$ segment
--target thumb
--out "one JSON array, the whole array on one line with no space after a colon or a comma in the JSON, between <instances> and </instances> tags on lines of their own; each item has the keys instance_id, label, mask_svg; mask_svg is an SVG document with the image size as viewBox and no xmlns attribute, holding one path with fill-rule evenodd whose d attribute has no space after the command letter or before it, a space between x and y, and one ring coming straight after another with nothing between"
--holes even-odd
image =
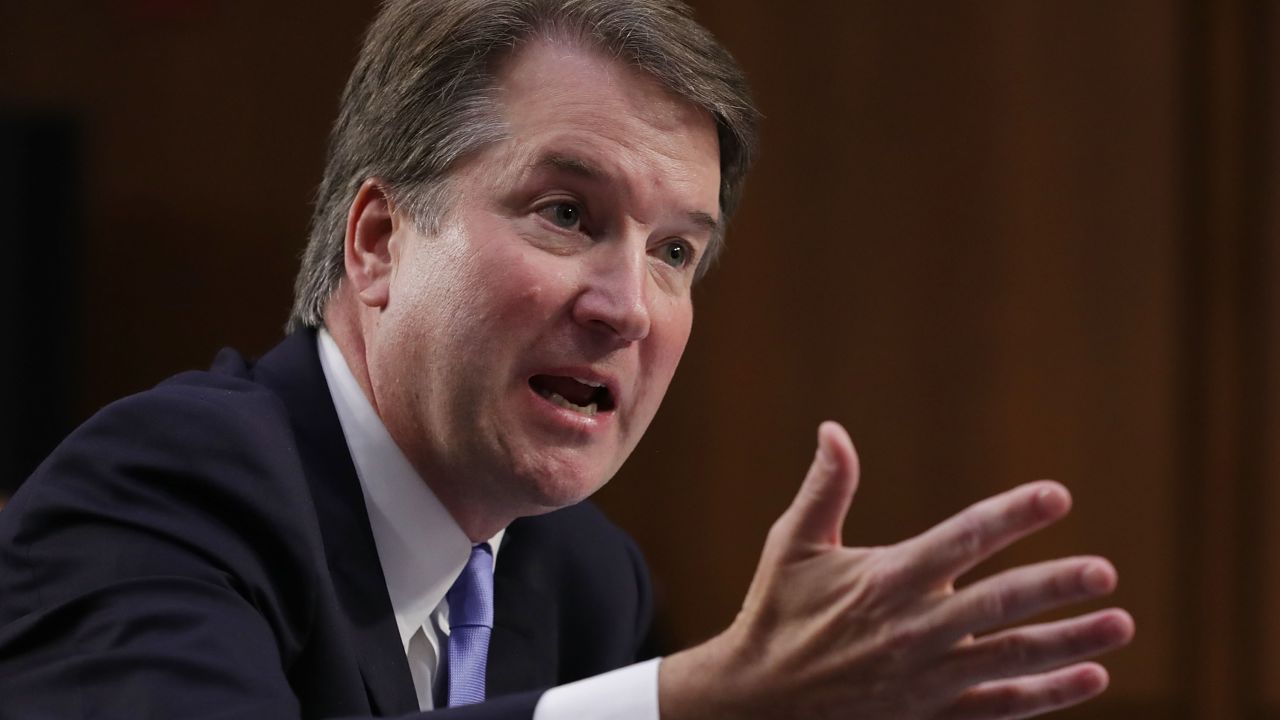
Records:
<instances>
[{"instance_id":1,"label":"thumb","mask_svg":"<svg viewBox=\"0 0 1280 720\"><path fill-rule=\"evenodd\" d=\"M847 431L835 421L826 421L818 427L818 447L815 457L795 498L780 520L787 528L792 539L807 543L840 545L842 528L859 480L859 461Z\"/></svg>"}]
</instances>

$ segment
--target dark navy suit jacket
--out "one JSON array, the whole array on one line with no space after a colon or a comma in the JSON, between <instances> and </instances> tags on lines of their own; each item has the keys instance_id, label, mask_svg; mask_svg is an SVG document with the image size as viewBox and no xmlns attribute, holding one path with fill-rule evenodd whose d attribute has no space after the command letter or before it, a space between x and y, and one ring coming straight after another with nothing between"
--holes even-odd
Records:
<instances>
[{"instance_id":1,"label":"dark navy suit jacket","mask_svg":"<svg viewBox=\"0 0 1280 720\"><path fill-rule=\"evenodd\" d=\"M355 472L319 365L314 332L293 334L255 365L224 349L209 372L187 373L105 408L68 437L0 512L0 719L41 720L45 718L302 718L393 716L415 713L416 699ZM650 617L650 593L644 564L630 540L587 503L538 517L518 520L507 529L495 578L495 623L489 665L489 703L429 714L441 718L530 718L542 689L632 663L641 653Z\"/></svg>"}]
</instances>

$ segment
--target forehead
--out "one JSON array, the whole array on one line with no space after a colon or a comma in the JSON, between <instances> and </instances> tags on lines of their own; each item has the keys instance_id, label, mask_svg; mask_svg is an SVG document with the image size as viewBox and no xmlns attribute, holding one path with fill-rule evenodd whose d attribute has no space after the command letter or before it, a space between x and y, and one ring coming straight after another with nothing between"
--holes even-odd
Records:
<instances>
[{"instance_id":1,"label":"forehead","mask_svg":"<svg viewBox=\"0 0 1280 720\"><path fill-rule=\"evenodd\" d=\"M498 74L500 93L507 106L520 105L525 113L536 108L528 106L530 101L543 100L552 105L568 103L578 110L598 110L602 114L622 111L627 116L668 131L703 124L714 131L713 122L706 111L676 95L647 73L601 51L571 40L541 37L522 44L503 65Z\"/></svg>"},{"instance_id":2,"label":"forehead","mask_svg":"<svg viewBox=\"0 0 1280 720\"><path fill-rule=\"evenodd\" d=\"M714 120L708 112L669 91L650 75L597 51L570 41L541 38L524 44L503 65L498 73L497 102L507 132L505 162L517 159L525 168L548 156L583 158L595 167L627 175L639 185L671 184L700 209L718 217L719 151Z\"/></svg>"}]
</instances>

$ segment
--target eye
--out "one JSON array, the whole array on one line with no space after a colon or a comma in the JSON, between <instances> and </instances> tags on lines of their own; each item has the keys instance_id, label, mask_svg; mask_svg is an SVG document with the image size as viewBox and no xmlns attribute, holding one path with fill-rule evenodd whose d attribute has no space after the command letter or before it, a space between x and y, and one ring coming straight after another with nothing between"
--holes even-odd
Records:
<instances>
[{"instance_id":1,"label":"eye","mask_svg":"<svg viewBox=\"0 0 1280 720\"><path fill-rule=\"evenodd\" d=\"M536 212L556 226L568 230L576 230L580 228L582 212L581 207L576 204L568 202L556 202L543 207Z\"/></svg>"},{"instance_id":2,"label":"eye","mask_svg":"<svg viewBox=\"0 0 1280 720\"><path fill-rule=\"evenodd\" d=\"M662 260L673 267L682 268L689 265L693 255L693 250L682 240L674 240L663 245L659 250L659 254Z\"/></svg>"}]
</instances>

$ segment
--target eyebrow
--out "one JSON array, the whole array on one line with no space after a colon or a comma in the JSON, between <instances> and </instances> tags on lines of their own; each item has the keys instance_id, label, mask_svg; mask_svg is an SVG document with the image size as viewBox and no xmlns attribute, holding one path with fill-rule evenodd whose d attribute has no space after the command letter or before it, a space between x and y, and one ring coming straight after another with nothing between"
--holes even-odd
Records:
<instances>
[{"instance_id":1,"label":"eyebrow","mask_svg":"<svg viewBox=\"0 0 1280 720\"><path fill-rule=\"evenodd\" d=\"M607 179L608 175L605 171L596 165L579 157L557 153L552 153L541 157L531 165L532 169L551 169L560 171L587 179L601 181Z\"/></svg>"},{"instance_id":2,"label":"eyebrow","mask_svg":"<svg viewBox=\"0 0 1280 720\"><path fill-rule=\"evenodd\" d=\"M550 153L541 157L530 165L531 170L550 169L564 172L588 180L600 182L607 181L610 177L608 173L596 164L577 156L560 153ZM719 244L723 229L720 222L711 214L701 211L689 211L686 216L693 224L705 230L711 235L714 244Z\"/></svg>"}]
</instances>

